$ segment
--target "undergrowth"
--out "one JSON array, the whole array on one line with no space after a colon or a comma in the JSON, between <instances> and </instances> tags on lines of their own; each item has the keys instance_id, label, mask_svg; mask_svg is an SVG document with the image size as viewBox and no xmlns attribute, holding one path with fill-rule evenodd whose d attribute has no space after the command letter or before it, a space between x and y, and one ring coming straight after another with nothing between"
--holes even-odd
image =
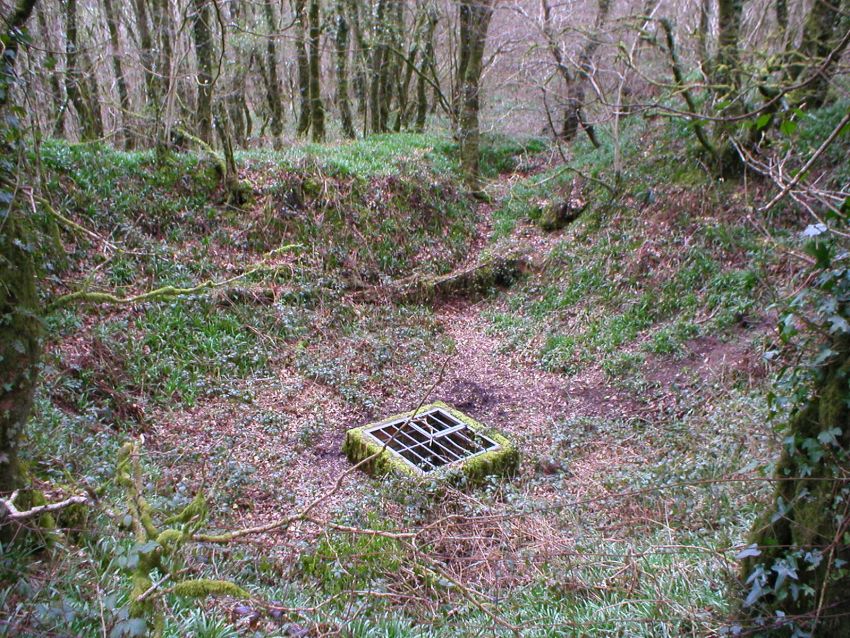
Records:
<instances>
[{"instance_id":1,"label":"undergrowth","mask_svg":"<svg viewBox=\"0 0 850 638\"><path fill-rule=\"evenodd\" d=\"M570 166L522 178L493 214L495 249L580 178L593 201L545 256L544 268L481 307L503 351L568 378L598 366L619 389L638 398L645 418L580 417L553 421L546 434L557 469L544 472L528 457L520 477L463 496L428 483L411 492L392 482L360 481L328 515L343 525L366 525L374 534L321 533L291 548L282 534L267 552L250 545L189 545L181 558L194 577L231 579L256 597L251 603L191 603L166 594L164 636L308 635L399 636L513 635L481 609L481 600L528 636L708 635L724 625L736 589L734 551L751 525L758 489L725 478L748 474L771 456L777 442L764 425L763 376L739 369L709 381L654 376L653 366L686 357L697 338L746 341L757 353L777 273L775 248L735 216L746 205L737 186L713 182L702 173L684 130L635 119L622 133L623 175L611 176L612 139L593 151L584 139L573 146ZM62 259L43 266L56 272L51 297L78 288L131 294L162 285L188 286L232 277L267 259L278 270L239 281L240 289L174 302L111 308L55 310L46 320L52 334L25 459L36 481L97 491L103 505L80 540L66 534L45 548L3 553L0 635L55 633L131 635L126 565L138 557L114 483L114 461L121 441L143 434L153 442L144 461L144 485L158 514L174 513L202 488L212 488L213 523L225 526L303 505L305 492L280 488L286 471L337 462L342 425L377 417L386 406L416 402L454 346L432 308L354 302L361 290L410 275L447 272L466 259L478 224L473 202L456 187L455 147L449 138L427 135L384 135L353 143L299 146L280 153L253 151L238 155L243 179L251 183L255 200L245 212L226 208L211 162L193 153L177 153L158 168L151 153L121 153L99 145L44 144L39 157L51 202L102 239L76 236ZM484 139L483 172L490 179L517 169L544 147L540 140ZM617 453L607 465L586 471L602 500L586 502L575 474L601 440ZM470 521L469 527L423 536L418 547L379 534L415 525L439 527L441 519ZM170 450L156 440L187 424L203 445ZM791 231L779 229L780 241L794 242ZM322 410L331 395L337 414Z\"/></svg>"}]
</instances>

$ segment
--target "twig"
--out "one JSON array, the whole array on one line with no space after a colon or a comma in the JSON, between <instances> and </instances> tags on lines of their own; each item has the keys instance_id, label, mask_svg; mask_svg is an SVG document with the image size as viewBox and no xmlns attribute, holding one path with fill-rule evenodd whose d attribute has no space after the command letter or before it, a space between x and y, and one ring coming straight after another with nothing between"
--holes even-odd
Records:
<instances>
[{"instance_id":1,"label":"twig","mask_svg":"<svg viewBox=\"0 0 850 638\"><path fill-rule=\"evenodd\" d=\"M780 193L775 196L770 202L760 209L760 212L765 213L769 211L779 202L799 183L802 178L820 156L832 143L838 136L842 130L850 121L850 109L836 127L812 155L806 163L785 186Z\"/></svg>"},{"instance_id":2,"label":"twig","mask_svg":"<svg viewBox=\"0 0 850 638\"><path fill-rule=\"evenodd\" d=\"M26 510L18 510L14 503L21 491L16 490L7 498L0 498L0 521L4 520L20 521L61 510L76 504L90 504L90 497L81 495L70 497L59 502L36 506Z\"/></svg>"},{"instance_id":3,"label":"twig","mask_svg":"<svg viewBox=\"0 0 850 638\"><path fill-rule=\"evenodd\" d=\"M61 296L56 299L48 306L49 311L75 303L92 303L122 305L130 305L144 302L165 300L177 297L190 295L221 288L252 275L262 271L278 272L280 267L261 264L231 278L221 281L207 281L193 287L185 288L179 288L172 286L166 286L140 294L126 297L120 297L112 293L89 291L78 291Z\"/></svg>"}]
</instances>

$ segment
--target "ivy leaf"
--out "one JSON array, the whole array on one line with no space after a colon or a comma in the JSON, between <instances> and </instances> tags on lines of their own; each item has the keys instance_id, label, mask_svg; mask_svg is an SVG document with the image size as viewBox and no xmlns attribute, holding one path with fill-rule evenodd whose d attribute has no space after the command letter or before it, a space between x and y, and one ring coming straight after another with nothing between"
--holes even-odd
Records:
<instances>
[{"instance_id":1,"label":"ivy leaf","mask_svg":"<svg viewBox=\"0 0 850 638\"><path fill-rule=\"evenodd\" d=\"M825 242L815 240L808 242L804 248L804 251L809 255L815 259L816 265L815 263L816 268L828 268L832 261L832 252L830 246Z\"/></svg>"},{"instance_id":2,"label":"ivy leaf","mask_svg":"<svg viewBox=\"0 0 850 638\"><path fill-rule=\"evenodd\" d=\"M803 237L815 237L824 233L827 232L828 228L824 223L809 224L801 233Z\"/></svg>"},{"instance_id":3,"label":"ivy leaf","mask_svg":"<svg viewBox=\"0 0 850 638\"><path fill-rule=\"evenodd\" d=\"M796 122L790 119L785 119L787 120L783 120L779 127L783 135L790 136L796 131L798 125Z\"/></svg>"},{"instance_id":4,"label":"ivy leaf","mask_svg":"<svg viewBox=\"0 0 850 638\"><path fill-rule=\"evenodd\" d=\"M735 555L736 560L742 560L749 557L753 557L761 555L761 551L758 548L757 544L754 543L744 548Z\"/></svg>"},{"instance_id":5,"label":"ivy leaf","mask_svg":"<svg viewBox=\"0 0 850 638\"><path fill-rule=\"evenodd\" d=\"M757 118L755 125L757 130L761 130L767 126L770 122L772 118L772 114L766 113Z\"/></svg>"},{"instance_id":6,"label":"ivy leaf","mask_svg":"<svg viewBox=\"0 0 850 638\"><path fill-rule=\"evenodd\" d=\"M817 366L821 366L833 356L835 355L835 351L828 347L824 345L820 350L817 356L813 360L813 365Z\"/></svg>"},{"instance_id":7,"label":"ivy leaf","mask_svg":"<svg viewBox=\"0 0 850 638\"><path fill-rule=\"evenodd\" d=\"M750 607L762 597L766 592L759 579L755 579L753 582L752 587L745 600L744 605L746 607Z\"/></svg>"},{"instance_id":8,"label":"ivy leaf","mask_svg":"<svg viewBox=\"0 0 850 638\"><path fill-rule=\"evenodd\" d=\"M796 572L796 569L783 560L777 560L774 564L771 569L777 574L777 578L774 587L775 590L779 590L787 579L798 580L798 576Z\"/></svg>"},{"instance_id":9,"label":"ivy leaf","mask_svg":"<svg viewBox=\"0 0 850 638\"><path fill-rule=\"evenodd\" d=\"M835 427L820 432L817 437L820 442L825 445L838 445L837 437L842 434L842 429Z\"/></svg>"},{"instance_id":10,"label":"ivy leaf","mask_svg":"<svg viewBox=\"0 0 850 638\"><path fill-rule=\"evenodd\" d=\"M831 315L828 319L830 326L829 330L830 334L834 334L838 332L845 333L850 332L850 325L842 316L835 314L837 315Z\"/></svg>"}]
</instances>

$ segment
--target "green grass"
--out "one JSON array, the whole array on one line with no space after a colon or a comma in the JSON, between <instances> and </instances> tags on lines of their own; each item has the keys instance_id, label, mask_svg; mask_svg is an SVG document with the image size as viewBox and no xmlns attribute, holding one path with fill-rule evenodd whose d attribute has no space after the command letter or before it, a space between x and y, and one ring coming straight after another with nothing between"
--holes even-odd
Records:
<instances>
[{"instance_id":1,"label":"green grass","mask_svg":"<svg viewBox=\"0 0 850 638\"><path fill-rule=\"evenodd\" d=\"M433 134L393 133L371 136L353 141L346 141L330 144L298 144L282 151L256 150L237 153L238 160L253 168L267 168L277 166L306 166L311 164L324 172L337 177L354 176L362 178L381 177L398 174L407 170L414 164L426 165L437 174L446 175L456 172L457 164L446 137Z\"/></svg>"}]
</instances>

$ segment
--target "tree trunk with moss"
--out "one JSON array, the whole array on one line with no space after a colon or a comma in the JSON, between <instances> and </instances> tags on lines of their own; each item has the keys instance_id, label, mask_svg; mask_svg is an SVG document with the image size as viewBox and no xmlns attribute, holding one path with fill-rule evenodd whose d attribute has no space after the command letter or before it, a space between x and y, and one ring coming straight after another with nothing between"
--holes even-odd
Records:
<instances>
[{"instance_id":1,"label":"tree trunk with moss","mask_svg":"<svg viewBox=\"0 0 850 638\"><path fill-rule=\"evenodd\" d=\"M712 67L713 81L715 85L715 92L723 99L732 99L736 94L740 84L740 66L739 43L743 4L743 0L718 0L718 50Z\"/></svg>"},{"instance_id":2,"label":"tree trunk with moss","mask_svg":"<svg viewBox=\"0 0 850 638\"><path fill-rule=\"evenodd\" d=\"M380 114L382 130L390 131L390 115L394 98L398 103L399 95L398 81L400 73L400 60L397 52L401 51L401 33L403 29L403 3L399 0L389 0L385 23L386 43L387 49L381 71L381 91Z\"/></svg>"},{"instance_id":3,"label":"tree trunk with moss","mask_svg":"<svg viewBox=\"0 0 850 638\"><path fill-rule=\"evenodd\" d=\"M795 93L792 97L792 102L796 105L818 108L826 102L828 90L834 76L836 68L848 43L844 37L850 29L850 0L815 0L804 25L801 43L795 51L787 53L792 62L787 69L791 82L807 82L806 86ZM789 41L789 47L793 47L795 43Z\"/></svg>"},{"instance_id":4,"label":"tree trunk with moss","mask_svg":"<svg viewBox=\"0 0 850 638\"><path fill-rule=\"evenodd\" d=\"M773 506L754 526L751 541L755 546L744 564L744 575L750 587L750 602L779 629L796 616L799 624L819 637L850 636L850 572L843 566L850 563L850 458L850 338L843 336L830 345L835 355L821 370L808 401L791 419L786 439L786 446L776 471L777 484Z\"/></svg>"},{"instance_id":5,"label":"tree trunk with moss","mask_svg":"<svg viewBox=\"0 0 850 638\"><path fill-rule=\"evenodd\" d=\"M417 100L415 126L415 131L419 133L424 132L428 108L427 89L427 77L434 64L434 34L438 19L438 14L435 6L429 5L426 9L426 23L424 39L424 49L417 75Z\"/></svg>"},{"instance_id":6,"label":"tree trunk with moss","mask_svg":"<svg viewBox=\"0 0 850 638\"><path fill-rule=\"evenodd\" d=\"M206 0L193 0L192 26L197 62L197 80L198 92L196 122L197 136L206 143L210 144L212 140L212 70L213 60L209 5Z\"/></svg>"},{"instance_id":7,"label":"tree trunk with moss","mask_svg":"<svg viewBox=\"0 0 850 638\"><path fill-rule=\"evenodd\" d=\"M77 0L66 0L65 8L66 26L66 90L68 97L76 112L79 124L81 138L86 141L96 139L98 136L90 103L86 99L83 89L84 85L81 71L79 65L79 40L77 18Z\"/></svg>"},{"instance_id":8,"label":"tree trunk with moss","mask_svg":"<svg viewBox=\"0 0 850 638\"><path fill-rule=\"evenodd\" d=\"M384 102L383 92L385 88L382 83L384 75L383 70L387 57L387 31L386 22L387 0L377 0L373 30L373 42L371 48L369 90L369 112L370 132L375 133L386 132L385 122L382 118L382 106Z\"/></svg>"},{"instance_id":9,"label":"tree trunk with moss","mask_svg":"<svg viewBox=\"0 0 850 638\"><path fill-rule=\"evenodd\" d=\"M309 11L309 90L310 112L310 124L312 131L312 139L315 143L324 141L326 136L324 107L321 97L321 52L320 43L321 29L319 0L310 0Z\"/></svg>"},{"instance_id":10,"label":"tree trunk with moss","mask_svg":"<svg viewBox=\"0 0 850 638\"><path fill-rule=\"evenodd\" d=\"M18 191L19 142L20 132L16 127L15 120L7 117L11 92L16 82L14 65L24 26L34 8L35 0L22 0L3 18L6 29L3 38L7 50L0 63L0 128L3 142L0 148L4 161L0 163L0 190L3 196L0 206L0 320L0 443L0 493L8 493L20 487L21 477L18 456L25 429L32 407L41 349L42 328L37 290L33 240L30 216L14 194Z\"/></svg>"},{"instance_id":11,"label":"tree trunk with moss","mask_svg":"<svg viewBox=\"0 0 850 638\"><path fill-rule=\"evenodd\" d=\"M56 64L56 59L52 54L48 54L45 66L49 76L50 89L55 113L55 120L51 129L53 136L60 137L64 135L65 127L65 115L67 108L66 101L63 97L63 93ZM46 16L42 7L39 7L36 11L37 19L39 27L39 35L48 51L56 50L50 42L50 31L48 27Z\"/></svg>"},{"instance_id":12,"label":"tree trunk with moss","mask_svg":"<svg viewBox=\"0 0 850 638\"><path fill-rule=\"evenodd\" d=\"M305 10L306 0L296 0L293 6L295 29L295 62L298 69L298 95L300 99L298 105L298 122L295 128L296 134L300 137L307 134L310 130L310 59L307 55L307 40L304 34L307 26L307 19Z\"/></svg>"},{"instance_id":13,"label":"tree trunk with moss","mask_svg":"<svg viewBox=\"0 0 850 638\"><path fill-rule=\"evenodd\" d=\"M35 268L32 251L32 239L26 214L14 202L6 212L0 244L0 313L4 319L0 324L0 359L4 363L0 368L0 493L10 492L20 487L19 449L32 406L39 361L42 328L35 282ZM3 190L8 193L9 183L3 183ZM9 148L4 153L8 158Z\"/></svg>"},{"instance_id":14,"label":"tree trunk with moss","mask_svg":"<svg viewBox=\"0 0 850 638\"><path fill-rule=\"evenodd\" d=\"M343 132L346 137L353 139L355 135L350 104L349 91L348 59L349 49L349 27L342 0L338 0L336 9L337 13L336 22L335 45L337 86L337 99Z\"/></svg>"},{"instance_id":15,"label":"tree trunk with moss","mask_svg":"<svg viewBox=\"0 0 850 638\"><path fill-rule=\"evenodd\" d=\"M483 68L483 58L489 24L493 13L492 0L480 0L475 2L464 0L460 5L462 36L467 41L460 48L458 66L463 68L459 90L459 124L458 131L461 165L465 182L474 191L479 188L479 152L480 140L479 119L480 97L480 81Z\"/></svg>"}]
</instances>

